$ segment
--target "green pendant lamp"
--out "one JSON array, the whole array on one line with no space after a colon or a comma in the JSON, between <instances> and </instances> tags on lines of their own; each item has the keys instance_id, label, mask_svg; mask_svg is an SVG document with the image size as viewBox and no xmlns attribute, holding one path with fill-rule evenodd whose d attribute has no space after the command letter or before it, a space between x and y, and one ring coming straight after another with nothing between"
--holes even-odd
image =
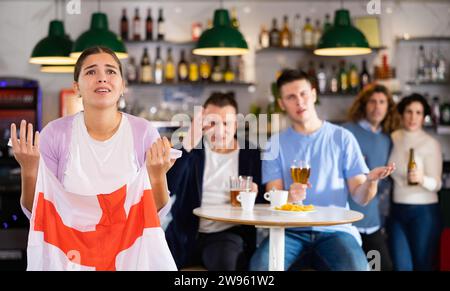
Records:
<instances>
[{"instance_id":1,"label":"green pendant lamp","mask_svg":"<svg viewBox=\"0 0 450 291\"><path fill-rule=\"evenodd\" d=\"M217 9L214 13L213 27L203 32L198 41L196 47L192 52L197 55L214 56L228 56L241 55L245 54L249 51L248 46L243 36L240 31L232 27L228 10L224 9Z\"/></svg>"},{"instance_id":2,"label":"green pendant lamp","mask_svg":"<svg viewBox=\"0 0 450 291\"><path fill-rule=\"evenodd\" d=\"M74 66L72 65L41 65L40 71L44 73L73 73L74 71Z\"/></svg>"},{"instance_id":3,"label":"green pendant lamp","mask_svg":"<svg viewBox=\"0 0 450 291\"><path fill-rule=\"evenodd\" d=\"M349 11L345 9L339 9L335 13L334 25L329 28L322 36L318 44L318 48L314 50L314 54L322 56L349 56L369 54L372 50L369 46L368 42L363 33L351 24L350 15Z\"/></svg>"},{"instance_id":4,"label":"green pendant lamp","mask_svg":"<svg viewBox=\"0 0 450 291\"><path fill-rule=\"evenodd\" d=\"M72 46L72 42L69 37L66 36L63 22L59 20L52 20L49 25L49 31L48 36L37 43L32 52L29 62L33 64L50 65L68 65L75 64L75 60L69 56L70 54Z\"/></svg>"},{"instance_id":5,"label":"green pendant lamp","mask_svg":"<svg viewBox=\"0 0 450 291\"><path fill-rule=\"evenodd\" d=\"M92 13L90 29L79 36L75 42L73 46L72 52L70 56L77 59L85 49L96 46L104 46L109 48L114 51L119 59L123 59L128 57L128 55L124 44L121 38L116 35L116 34L109 30L108 26L108 22L107 15L100 12Z\"/></svg>"}]
</instances>

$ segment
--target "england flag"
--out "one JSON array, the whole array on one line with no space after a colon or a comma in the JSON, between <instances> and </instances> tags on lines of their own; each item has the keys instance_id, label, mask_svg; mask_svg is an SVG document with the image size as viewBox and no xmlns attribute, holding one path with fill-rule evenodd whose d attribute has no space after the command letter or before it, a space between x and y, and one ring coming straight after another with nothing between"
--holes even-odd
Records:
<instances>
[{"instance_id":1,"label":"england flag","mask_svg":"<svg viewBox=\"0 0 450 291\"><path fill-rule=\"evenodd\" d=\"M28 264L27 270L176 270L176 265L167 244L164 232L160 224L146 167L142 167L136 176L128 183L111 193L100 193L96 196L71 193L64 190L63 186L46 166L41 157L32 212L27 252Z\"/></svg>"}]
</instances>

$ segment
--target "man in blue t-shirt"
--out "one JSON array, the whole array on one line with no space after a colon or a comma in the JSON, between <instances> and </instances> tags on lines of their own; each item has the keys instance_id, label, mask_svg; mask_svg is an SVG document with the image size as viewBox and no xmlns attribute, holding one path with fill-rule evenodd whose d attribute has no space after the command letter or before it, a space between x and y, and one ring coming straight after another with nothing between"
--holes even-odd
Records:
<instances>
[{"instance_id":1,"label":"man in blue t-shirt","mask_svg":"<svg viewBox=\"0 0 450 291\"><path fill-rule=\"evenodd\" d=\"M388 162L392 144L389 134L396 128L395 105L391 95L386 87L378 84L372 84L365 87L356 98L349 111L349 122L342 126L353 133L359 144L367 165L369 168L373 168L384 165ZM366 206L362 206L349 199L349 205L351 209L358 211L364 214L364 219L354 223L361 235L363 250L367 253L373 250L379 251L381 261L380 268L381 271L392 271L392 264L383 227L389 203L389 195L391 184L389 179L385 179L379 183L377 195Z\"/></svg>"},{"instance_id":2,"label":"man in blue t-shirt","mask_svg":"<svg viewBox=\"0 0 450 291\"><path fill-rule=\"evenodd\" d=\"M348 193L354 201L362 205L367 204L376 194L378 181L390 175L394 169L394 166L378 167L369 172L356 139L349 131L318 118L314 105L317 99L316 92L305 73L286 69L277 80L277 86L280 93L279 105L289 116L292 126L280 133L271 137L266 152L263 156L262 183L266 185L266 189L289 189L289 203L302 201L306 204L348 208ZM361 238L355 227L348 224L335 226L285 229L285 269L294 269L303 264L301 257L310 250L313 267L319 270L368 270L367 258L361 248ZM294 183L289 172L293 160L305 160L312 166L308 185ZM269 263L269 242L266 238L253 255L250 266L251 270L267 270Z\"/></svg>"}]
</instances>

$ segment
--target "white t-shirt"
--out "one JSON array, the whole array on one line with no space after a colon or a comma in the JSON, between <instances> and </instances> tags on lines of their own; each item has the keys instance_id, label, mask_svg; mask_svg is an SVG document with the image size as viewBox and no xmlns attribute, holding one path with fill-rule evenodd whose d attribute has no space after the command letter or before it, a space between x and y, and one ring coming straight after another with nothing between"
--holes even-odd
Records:
<instances>
[{"instance_id":1,"label":"white t-shirt","mask_svg":"<svg viewBox=\"0 0 450 291\"><path fill-rule=\"evenodd\" d=\"M105 141L98 141L93 139L89 134L85 125L83 112L79 112L74 119L68 162L64 175L63 184L66 190L70 192L85 195L91 195L106 194L114 192L132 179L137 175L139 168L139 164L135 152L132 129L127 117L123 114L118 130L111 138Z\"/></svg>"},{"instance_id":2,"label":"white t-shirt","mask_svg":"<svg viewBox=\"0 0 450 291\"><path fill-rule=\"evenodd\" d=\"M205 163L203 179L203 191L201 205L219 205L230 204L230 193L229 176L238 176L239 153L239 149L236 150L230 153L224 154L213 152L207 142L204 143L205 153ZM199 232L204 233L211 233L223 231L234 226L234 224L219 222L200 218Z\"/></svg>"}]
</instances>

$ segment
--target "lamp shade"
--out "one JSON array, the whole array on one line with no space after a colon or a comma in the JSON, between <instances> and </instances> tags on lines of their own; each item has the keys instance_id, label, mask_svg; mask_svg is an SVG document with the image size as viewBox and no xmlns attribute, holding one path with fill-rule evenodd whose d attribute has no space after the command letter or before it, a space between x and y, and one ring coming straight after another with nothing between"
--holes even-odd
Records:
<instances>
[{"instance_id":1,"label":"lamp shade","mask_svg":"<svg viewBox=\"0 0 450 291\"><path fill-rule=\"evenodd\" d=\"M122 40L115 33L111 32L108 28L108 20L106 14L102 13L93 13L91 18L91 22L90 29L79 36L75 42L73 46L72 52L70 56L77 59L85 49L96 46L102 46L107 47L115 52L119 59L127 58L128 56L125 46Z\"/></svg>"},{"instance_id":2,"label":"lamp shade","mask_svg":"<svg viewBox=\"0 0 450 291\"><path fill-rule=\"evenodd\" d=\"M322 36L318 44L318 48L314 50L314 54L325 56L347 56L367 54L371 52L368 42L363 33L351 24L350 15L349 10L341 9L335 12L335 16L334 25L329 28Z\"/></svg>"},{"instance_id":3,"label":"lamp shade","mask_svg":"<svg viewBox=\"0 0 450 291\"><path fill-rule=\"evenodd\" d=\"M198 41L196 47L192 52L197 55L216 56L226 56L241 55L248 52L248 46L243 36L240 31L232 27L228 11L224 9L217 9L214 13L214 18L213 27L203 32Z\"/></svg>"},{"instance_id":4,"label":"lamp shade","mask_svg":"<svg viewBox=\"0 0 450 291\"><path fill-rule=\"evenodd\" d=\"M63 22L58 20L54 20L50 22L48 36L38 42L33 49L29 62L33 64L60 65L67 65L74 64L75 60L69 56L70 54L72 46L72 42L69 37L65 34Z\"/></svg>"},{"instance_id":5,"label":"lamp shade","mask_svg":"<svg viewBox=\"0 0 450 291\"><path fill-rule=\"evenodd\" d=\"M41 65L40 71L44 73L73 73L75 68L74 65Z\"/></svg>"}]
</instances>

